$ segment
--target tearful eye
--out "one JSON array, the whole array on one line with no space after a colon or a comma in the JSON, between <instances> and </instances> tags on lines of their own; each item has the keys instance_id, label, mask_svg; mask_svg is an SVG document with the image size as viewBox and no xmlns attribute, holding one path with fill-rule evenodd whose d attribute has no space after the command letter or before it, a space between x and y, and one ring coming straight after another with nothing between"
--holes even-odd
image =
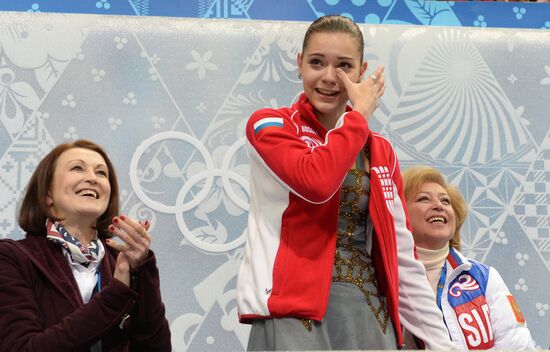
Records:
<instances>
[{"instance_id":1,"label":"tearful eye","mask_svg":"<svg viewBox=\"0 0 550 352\"><path fill-rule=\"evenodd\" d=\"M341 63L339 67L343 69L348 69L352 68L351 64L347 63Z\"/></svg>"}]
</instances>

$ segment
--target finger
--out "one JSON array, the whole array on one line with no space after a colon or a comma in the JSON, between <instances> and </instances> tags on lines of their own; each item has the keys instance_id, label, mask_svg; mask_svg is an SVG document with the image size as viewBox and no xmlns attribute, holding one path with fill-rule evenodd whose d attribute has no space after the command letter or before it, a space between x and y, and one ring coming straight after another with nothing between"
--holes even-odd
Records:
<instances>
[{"instance_id":1,"label":"finger","mask_svg":"<svg viewBox=\"0 0 550 352\"><path fill-rule=\"evenodd\" d=\"M384 68L383 66L379 66L373 73L369 75L369 77L372 81L374 84L379 83L379 82L383 77Z\"/></svg>"},{"instance_id":2,"label":"finger","mask_svg":"<svg viewBox=\"0 0 550 352\"><path fill-rule=\"evenodd\" d=\"M384 66L378 66L374 72L371 74L378 78L380 78L383 74L384 70Z\"/></svg>"},{"instance_id":3,"label":"finger","mask_svg":"<svg viewBox=\"0 0 550 352\"><path fill-rule=\"evenodd\" d=\"M140 233L142 233L144 229L144 226L139 222L137 222L131 218L124 215L120 215L118 218L125 224L129 226L137 232Z\"/></svg>"},{"instance_id":4,"label":"finger","mask_svg":"<svg viewBox=\"0 0 550 352\"><path fill-rule=\"evenodd\" d=\"M386 86L384 85L379 91L377 95L377 99L381 98L385 91Z\"/></svg>"},{"instance_id":5,"label":"finger","mask_svg":"<svg viewBox=\"0 0 550 352\"><path fill-rule=\"evenodd\" d=\"M118 223L114 220L118 217L115 217L113 220L117 226L118 225L129 235L137 242L141 242L142 239L147 239L147 245L150 240L150 236L144 226L130 218L122 215L117 219L119 219Z\"/></svg>"},{"instance_id":6,"label":"finger","mask_svg":"<svg viewBox=\"0 0 550 352\"><path fill-rule=\"evenodd\" d=\"M119 243L111 239L106 239L105 241L108 246L118 251L118 252L122 252L128 249L128 248L125 244L121 243Z\"/></svg>"},{"instance_id":7,"label":"finger","mask_svg":"<svg viewBox=\"0 0 550 352\"><path fill-rule=\"evenodd\" d=\"M349 89L354 84L347 75L341 68L337 68L336 71L337 76L342 83L347 92Z\"/></svg>"},{"instance_id":8,"label":"finger","mask_svg":"<svg viewBox=\"0 0 550 352\"><path fill-rule=\"evenodd\" d=\"M117 226L121 226L122 222L115 217L113 222L118 225L114 226L113 224L109 225L109 231L114 235L118 237L130 247L125 247L125 251L131 248L135 248L139 247L138 242L142 242L142 237L133 231L133 235L131 235L126 231Z\"/></svg>"},{"instance_id":9,"label":"finger","mask_svg":"<svg viewBox=\"0 0 550 352\"><path fill-rule=\"evenodd\" d=\"M147 220L141 220L137 222L146 230L149 230L150 226L150 222Z\"/></svg>"}]
</instances>

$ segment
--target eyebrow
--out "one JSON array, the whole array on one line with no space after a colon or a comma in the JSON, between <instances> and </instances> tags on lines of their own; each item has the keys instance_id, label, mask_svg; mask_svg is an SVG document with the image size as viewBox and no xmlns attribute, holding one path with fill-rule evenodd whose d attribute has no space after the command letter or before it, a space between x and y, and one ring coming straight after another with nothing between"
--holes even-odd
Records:
<instances>
[{"instance_id":1,"label":"eyebrow","mask_svg":"<svg viewBox=\"0 0 550 352\"><path fill-rule=\"evenodd\" d=\"M425 191L418 191L417 194L417 196L421 194L429 195L433 195L433 193ZM444 193L442 192L443 193L438 193L435 195L440 196L449 196L449 194L445 192Z\"/></svg>"},{"instance_id":2,"label":"eyebrow","mask_svg":"<svg viewBox=\"0 0 550 352\"><path fill-rule=\"evenodd\" d=\"M326 55L319 53L309 53L311 54L306 54L306 56L311 56L326 57ZM341 56L336 57L341 60L354 60L354 58L353 57Z\"/></svg>"},{"instance_id":3,"label":"eyebrow","mask_svg":"<svg viewBox=\"0 0 550 352\"><path fill-rule=\"evenodd\" d=\"M85 164L87 163L84 160L80 159L71 159L65 164L68 165L73 162L79 162ZM94 167L104 167L108 169L108 166L106 164L100 163L102 164L98 164Z\"/></svg>"}]
</instances>

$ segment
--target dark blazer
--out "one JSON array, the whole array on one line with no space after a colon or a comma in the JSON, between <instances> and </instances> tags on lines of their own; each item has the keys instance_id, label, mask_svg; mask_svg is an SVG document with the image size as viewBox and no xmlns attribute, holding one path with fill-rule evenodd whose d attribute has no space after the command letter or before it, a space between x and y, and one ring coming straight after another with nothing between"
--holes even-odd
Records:
<instances>
[{"instance_id":1,"label":"dark blazer","mask_svg":"<svg viewBox=\"0 0 550 352\"><path fill-rule=\"evenodd\" d=\"M25 239L17 241L9 240L0 240L0 351L89 351L89 347L101 339L102 352L115 351L171 351L169 326L165 316L165 309L161 300L158 271L154 255L151 251L148 258L133 274L137 288L133 290L112 277L115 265L116 252L105 244L106 252L101 264L101 290L93 296L88 304L83 303L77 284L60 246L48 241L45 236L29 236ZM131 316L127 319L123 319L127 314Z\"/></svg>"}]
</instances>

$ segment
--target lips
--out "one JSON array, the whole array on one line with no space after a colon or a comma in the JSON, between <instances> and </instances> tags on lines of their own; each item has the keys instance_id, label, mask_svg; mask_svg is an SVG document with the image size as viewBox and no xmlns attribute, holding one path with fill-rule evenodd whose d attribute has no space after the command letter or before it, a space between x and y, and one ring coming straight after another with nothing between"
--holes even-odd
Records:
<instances>
[{"instance_id":1,"label":"lips","mask_svg":"<svg viewBox=\"0 0 550 352\"><path fill-rule=\"evenodd\" d=\"M78 195L92 198L97 199L99 198L99 194L96 190L90 189L83 189L76 192L77 196Z\"/></svg>"},{"instance_id":2,"label":"lips","mask_svg":"<svg viewBox=\"0 0 550 352\"><path fill-rule=\"evenodd\" d=\"M340 92L339 90L335 91L335 90L324 89L320 88L315 88L316 92L324 96L328 96L330 97L337 96Z\"/></svg>"},{"instance_id":3,"label":"lips","mask_svg":"<svg viewBox=\"0 0 550 352\"><path fill-rule=\"evenodd\" d=\"M440 216L434 216L427 219L428 223L432 224L435 223L441 223L446 224L447 222L447 221L444 217Z\"/></svg>"}]
</instances>

